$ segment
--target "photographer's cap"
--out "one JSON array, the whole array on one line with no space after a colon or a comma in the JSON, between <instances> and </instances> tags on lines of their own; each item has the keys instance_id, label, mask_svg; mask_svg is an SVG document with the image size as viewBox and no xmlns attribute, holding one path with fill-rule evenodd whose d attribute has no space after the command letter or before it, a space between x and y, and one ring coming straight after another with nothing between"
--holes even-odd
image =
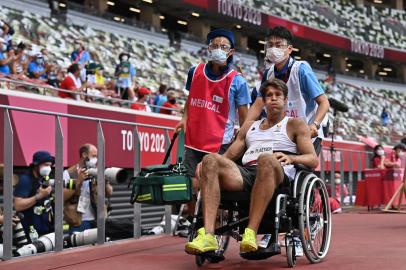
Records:
<instances>
[{"instance_id":1,"label":"photographer's cap","mask_svg":"<svg viewBox=\"0 0 406 270\"><path fill-rule=\"evenodd\" d=\"M55 163L55 159L49 152L45 151L38 151L33 154L33 159L32 164L35 165L39 165L48 162L52 162L53 165Z\"/></svg>"}]
</instances>

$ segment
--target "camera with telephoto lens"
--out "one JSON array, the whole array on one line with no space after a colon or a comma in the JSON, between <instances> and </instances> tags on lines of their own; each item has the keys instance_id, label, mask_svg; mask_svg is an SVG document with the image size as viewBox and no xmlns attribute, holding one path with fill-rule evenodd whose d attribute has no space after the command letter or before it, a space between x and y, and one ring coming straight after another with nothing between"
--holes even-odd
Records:
<instances>
[{"instance_id":1,"label":"camera with telephoto lens","mask_svg":"<svg viewBox=\"0 0 406 270\"><path fill-rule=\"evenodd\" d=\"M110 167L112 168L106 168L104 172L105 180L106 180L113 184L121 184L127 182L130 178L131 177L127 170L126 170L122 168L114 167ZM90 168L87 170L89 177L90 178L97 178L97 168Z\"/></svg>"},{"instance_id":2,"label":"camera with telephoto lens","mask_svg":"<svg viewBox=\"0 0 406 270\"><path fill-rule=\"evenodd\" d=\"M24 217L24 214L20 213L17 213L15 216L19 218L20 221L13 227L13 245L14 245L18 248L19 248L29 243L26 234L22 225L21 221Z\"/></svg>"},{"instance_id":3,"label":"camera with telephoto lens","mask_svg":"<svg viewBox=\"0 0 406 270\"><path fill-rule=\"evenodd\" d=\"M74 179L66 179L68 180L63 180L63 188L69 189L70 190L74 190L76 187L76 180ZM49 179L48 183L49 183L50 186L55 187L55 179Z\"/></svg>"},{"instance_id":4,"label":"camera with telephoto lens","mask_svg":"<svg viewBox=\"0 0 406 270\"><path fill-rule=\"evenodd\" d=\"M94 229L88 229L81 232L76 232L70 235L65 236L64 239L64 248L75 247L84 245L88 245L95 244L97 241L97 228L92 228Z\"/></svg>"},{"instance_id":5,"label":"camera with telephoto lens","mask_svg":"<svg viewBox=\"0 0 406 270\"><path fill-rule=\"evenodd\" d=\"M35 240L30 244L22 246L21 248L17 249L16 254L18 256L23 256L35 254L44 252L53 251L55 244L55 233L51 233L44 235L39 238Z\"/></svg>"}]
</instances>

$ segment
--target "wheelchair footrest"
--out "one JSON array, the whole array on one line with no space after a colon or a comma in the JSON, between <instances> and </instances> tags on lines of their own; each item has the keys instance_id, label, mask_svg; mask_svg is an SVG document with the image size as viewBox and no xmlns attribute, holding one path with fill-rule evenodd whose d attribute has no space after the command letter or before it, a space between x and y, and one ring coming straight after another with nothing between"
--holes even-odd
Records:
<instances>
[{"instance_id":1,"label":"wheelchair footrest","mask_svg":"<svg viewBox=\"0 0 406 270\"><path fill-rule=\"evenodd\" d=\"M263 260L273 256L281 254L281 250L279 245L274 243L271 243L269 247L265 248L263 248L259 247L257 251L253 252L240 253L240 256L245 259L250 260Z\"/></svg>"},{"instance_id":2,"label":"wheelchair footrest","mask_svg":"<svg viewBox=\"0 0 406 270\"><path fill-rule=\"evenodd\" d=\"M214 252L209 252L197 255L205 259L211 263L218 263L224 260L225 260L225 258L223 254L225 252L221 252L218 251Z\"/></svg>"}]
</instances>

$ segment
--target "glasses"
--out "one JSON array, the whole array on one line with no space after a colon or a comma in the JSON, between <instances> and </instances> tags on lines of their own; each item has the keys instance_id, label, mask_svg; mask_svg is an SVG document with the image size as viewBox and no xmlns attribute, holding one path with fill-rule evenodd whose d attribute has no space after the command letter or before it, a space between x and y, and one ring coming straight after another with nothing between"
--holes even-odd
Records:
<instances>
[{"instance_id":1,"label":"glasses","mask_svg":"<svg viewBox=\"0 0 406 270\"><path fill-rule=\"evenodd\" d=\"M284 44L269 42L268 41L265 45L265 50L269 48L275 47L276 48L285 48L291 46L288 44Z\"/></svg>"},{"instance_id":2,"label":"glasses","mask_svg":"<svg viewBox=\"0 0 406 270\"><path fill-rule=\"evenodd\" d=\"M232 48L229 45L223 44L209 44L209 49L213 50L220 49L227 52Z\"/></svg>"}]
</instances>

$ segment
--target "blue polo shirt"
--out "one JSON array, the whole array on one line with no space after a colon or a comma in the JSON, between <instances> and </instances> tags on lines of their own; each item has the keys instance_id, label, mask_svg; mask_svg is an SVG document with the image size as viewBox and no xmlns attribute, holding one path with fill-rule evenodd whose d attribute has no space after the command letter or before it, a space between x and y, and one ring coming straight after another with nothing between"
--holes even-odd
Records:
<instances>
[{"instance_id":1,"label":"blue polo shirt","mask_svg":"<svg viewBox=\"0 0 406 270\"><path fill-rule=\"evenodd\" d=\"M31 78L35 78L34 74L33 73L41 72L45 69L44 65L40 64L39 64L34 60L29 63L28 68L29 77ZM37 79L47 79L47 75L48 74L44 73Z\"/></svg>"},{"instance_id":2,"label":"blue polo shirt","mask_svg":"<svg viewBox=\"0 0 406 270\"><path fill-rule=\"evenodd\" d=\"M38 202L33 206L20 212L24 214L24 217L21 221L26 235L29 235L29 228L32 224L40 236L52 232L52 225L49 221L49 212L45 212L40 215L34 214L34 207L42 205L47 198ZM31 171L30 173L19 175L19 180L18 184L14 187L14 197L29 198L35 195L40 185L39 179L35 178Z\"/></svg>"},{"instance_id":3,"label":"blue polo shirt","mask_svg":"<svg viewBox=\"0 0 406 270\"><path fill-rule=\"evenodd\" d=\"M306 103L306 114L314 110L317 104L314 99L325 93L321 87L313 71L310 66L302 63L299 67L299 82L301 90L302 95ZM289 63L296 61L292 58L290 58L282 69L278 72L274 70L275 77L279 79L284 79L289 69ZM262 77L261 85L265 81L268 75L269 69L266 69L263 74L263 79ZM258 97L261 97L261 94L258 90Z\"/></svg>"},{"instance_id":4,"label":"blue polo shirt","mask_svg":"<svg viewBox=\"0 0 406 270\"><path fill-rule=\"evenodd\" d=\"M10 69L8 65L7 64L5 65L0 65L0 73L9 74L10 74ZM0 60L6 59L6 53L0 53Z\"/></svg>"},{"instance_id":5,"label":"blue polo shirt","mask_svg":"<svg viewBox=\"0 0 406 270\"><path fill-rule=\"evenodd\" d=\"M250 93L247 81L243 77L241 74L237 74L234 78L231 84L229 94L229 105L230 107L229 112L228 119L225 130L225 136L231 140L234 134L234 125L239 123L238 122L237 107L247 105L251 103ZM227 68L222 75L218 76L213 73L208 64L205 67L205 73L209 79L214 80L218 80L223 76L230 71L230 64L228 64ZM190 89L193 76L196 66L192 66L189 71L186 84L185 89L189 91Z\"/></svg>"}]
</instances>

